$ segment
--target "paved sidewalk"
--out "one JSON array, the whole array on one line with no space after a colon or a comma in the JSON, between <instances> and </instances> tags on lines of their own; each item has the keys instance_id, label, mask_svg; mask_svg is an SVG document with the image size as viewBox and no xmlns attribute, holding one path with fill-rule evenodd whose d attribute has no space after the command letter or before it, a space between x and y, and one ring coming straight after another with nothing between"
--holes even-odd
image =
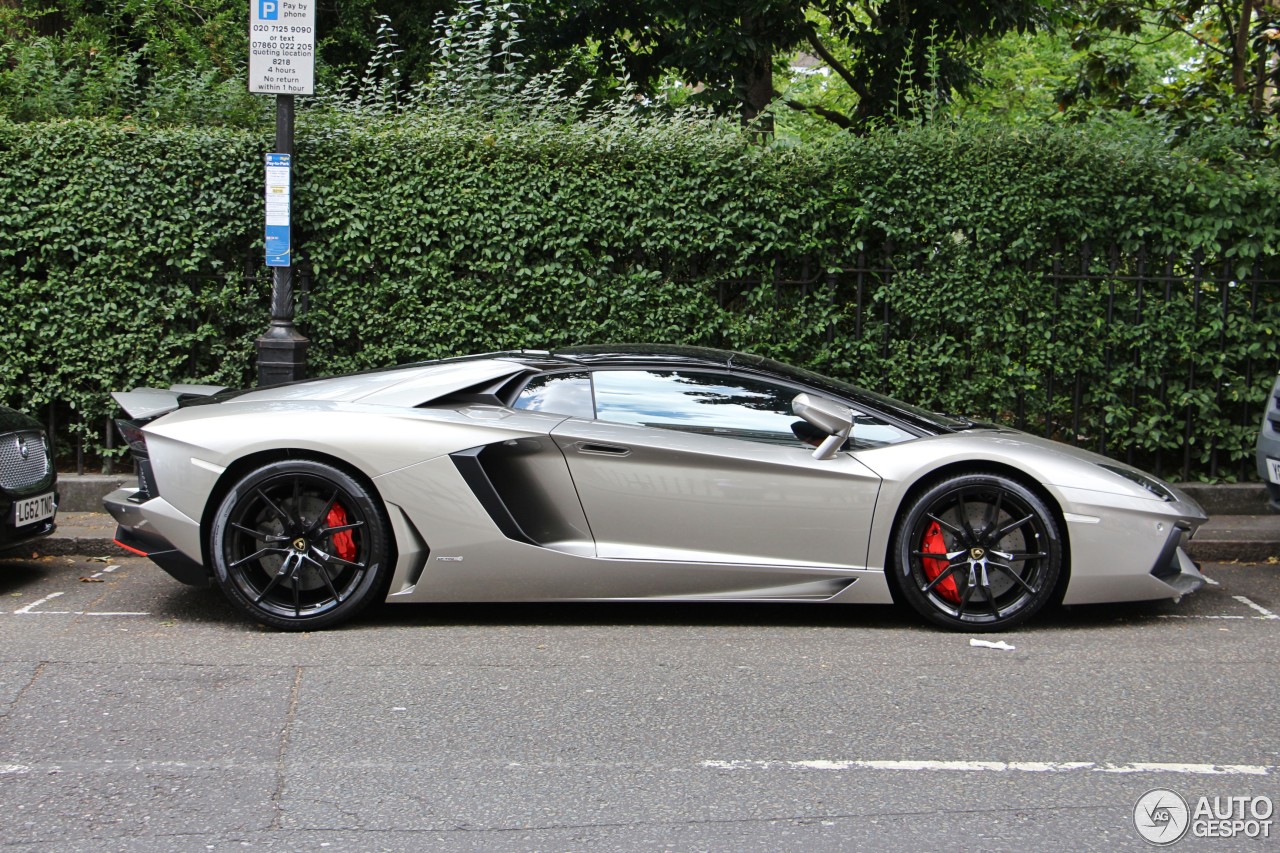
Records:
<instances>
[{"instance_id":1,"label":"paved sidewalk","mask_svg":"<svg viewBox=\"0 0 1280 853\"><path fill-rule=\"evenodd\" d=\"M1212 517L1198 532L1189 549L1192 558L1200 562L1219 562L1280 563L1280 514L1267 515L1220 515ZM58 555L73 554L95 556L105 556L125 553L112 542L115 526L113 519L105 513L77 512L59 512L58 529L52 537L32 545L32 552L44 555Z\"/></svg>"}]
</instances>

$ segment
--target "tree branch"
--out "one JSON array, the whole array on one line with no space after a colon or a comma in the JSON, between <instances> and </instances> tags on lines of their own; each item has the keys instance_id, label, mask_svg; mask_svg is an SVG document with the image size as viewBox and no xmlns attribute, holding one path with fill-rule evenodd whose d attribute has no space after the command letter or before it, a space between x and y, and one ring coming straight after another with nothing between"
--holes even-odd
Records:
<instances>
[{"instance_id":1,"label":"tree branch","mask_svg":"<svg viewBox=\"0 0 1280 853\"><path fill-rule=\"evenodd\" d=\"M792 110L814 114L831 122L844 129L852 129L855 125L854 121L842 113L817 105L807 105L791 99L784 98L775 89L775 96L781 98L783 104Z\"/></svg>"},{"instance_id":2,"label":"tree branch","mask_svg":"<svg viewBox=\"0 0 1280 853\"><path fill-rule=\"evenodd\" d=\"M1251 88L1246 76L1248 57L1248 40L1254 12L1253 0L1244 0L1243 6L1234 36L1234 49L1231 57L1234 89L1239 94L1247 94Z\"/></svg>"},{"instance_id":3,"label":"tree branch","mask_svg":"<svg viewBox=\"0 0 1280 853\"><path fill-rule=\"evenodd\" d=\"M821 41L813 27L808 26L805 33L806 39L821 59L846 82L860 98L866 99L869 95L865 89L852 74L830 51Z\"/></svg>"}]
</instances>

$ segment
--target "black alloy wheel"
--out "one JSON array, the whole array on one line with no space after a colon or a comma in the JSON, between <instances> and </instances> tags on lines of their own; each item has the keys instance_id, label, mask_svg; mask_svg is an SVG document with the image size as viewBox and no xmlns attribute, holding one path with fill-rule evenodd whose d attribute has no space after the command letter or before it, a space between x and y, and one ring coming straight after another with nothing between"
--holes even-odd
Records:
<instances>
[{"instance_id":1,"label":"black alloy wheel","mask_svg":"<svg viewBox=\"0 0 1280 853\"><path fill-rule=\"evenodd\" d=\"M384 593L391 573L389 524L379 501L358 481L341 470L319 462L300 460L271 464L255 470L239 481L225 497L212 524L210 547L216 577L225 594L239 609L262 623L285 630L313 630L346 621Z\"/></svg>"},{"instance_id":2,"label":"black alloy wheel","mask_svg":"<svg viewBox=\"0 0 1280 853\"><path fill-rule=\"evenodd\" d=\"M1052 596L1062 570L1063 550L1057 520L1041 498L1017 481L997 474L971 474L949 478L930 487L911 504L897 530L894 546L894 581L905 599L926 619L952 629L975 631L999 631L1018 625L1036 614Z\"/></svg>"}]
</instances>

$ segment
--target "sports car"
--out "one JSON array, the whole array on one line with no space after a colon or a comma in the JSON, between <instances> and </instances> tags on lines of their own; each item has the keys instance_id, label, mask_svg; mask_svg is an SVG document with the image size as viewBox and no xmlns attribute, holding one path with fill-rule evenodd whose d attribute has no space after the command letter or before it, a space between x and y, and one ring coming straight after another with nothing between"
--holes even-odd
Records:
<instances>
[{"instance_id":1,"label":"sports car","mask_svg":"<svg viewBox=\"0 0 1280 853\"><path fill-rule=\"evenodd\" d=\"M824 603L904 603L938 626L967 631L1006 630L1032 617L1048 604L1178 599L1204 583L1182 546L1207 517L1193 500L1147 473L1092 453L1008 428L933 413L763 356L701 348L627 345L467 356L239 392L200 385L115 393L129 417L117 423L135 458L139 484L109 494L105 505L118 521L117 542L192 585L216 584L247 617L284 630L314 630L350 619L372 602L617 601L753 601Z\"/></svg>"},{"instance_id":2,"label":"sports car","mask_svg":"<svg viewBox=\"0 0 1280 853\"><path fill-rule=\"evenodd\" d=\"M57 475L46 434L36 420L11 408L0 406L0 553L7 552L53 533L56 528L55 518L57 506Z\"/></svg>"}]
</instances>

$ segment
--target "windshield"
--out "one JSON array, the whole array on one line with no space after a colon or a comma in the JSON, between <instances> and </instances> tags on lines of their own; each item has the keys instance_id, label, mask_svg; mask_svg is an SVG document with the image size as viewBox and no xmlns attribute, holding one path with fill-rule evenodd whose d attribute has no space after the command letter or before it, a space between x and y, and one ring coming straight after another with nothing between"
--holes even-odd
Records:
<instances>
[{"instance_id":1,"label":"windshield","mask_svg":"<svg viewBox=\"0 0 1280 853\"><path fill-rule=\"evenodd\" d=\"M965 429L975 425L971 421L954 418L927 410L875 392L870 391L837 379L770 359L743 353L734 353L731 364L736 367L754 368L792 379L797 382L825 390L839 397L896 415L925 427L941 431L953 431Z\"/></svg>"}]
</instances>

